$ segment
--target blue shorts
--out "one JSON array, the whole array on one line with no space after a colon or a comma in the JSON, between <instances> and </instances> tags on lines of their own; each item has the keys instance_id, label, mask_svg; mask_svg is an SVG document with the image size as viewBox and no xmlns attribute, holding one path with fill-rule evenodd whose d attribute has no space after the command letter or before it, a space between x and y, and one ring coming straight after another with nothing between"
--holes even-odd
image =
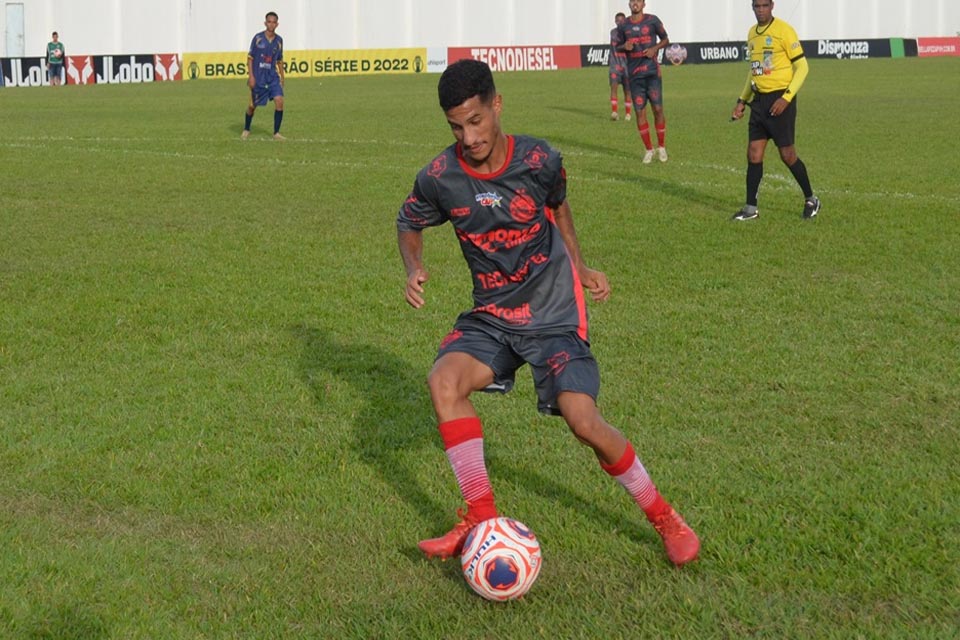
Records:
<instances>
[{"instance_id":1,"label":"blue shorts","mask_svg":"<svg viewBox=\"0 0 960 640\"><path fill-rule=\"evenodd\" d=\"M630 88L636 111L638 112L642 111L648 101L653 105L658 106L662 106L663 102L662 89L662 79L658 76L644 76L642 77L632 77L630 83ZM642 120L638 120L638 125L641 121Z\"/></svg>"},{"instance_id":2,"label":"blue shorts","mask_svg":"<svg viewBox=\"0 0 960 640\"><path fill-rule=\"evenodd\" d=\"M255 106L262 106L266 105L268 101L272 100L277 97L281 97L284 95L282 86L278 78L266 84L257 84L251 91L251 104Z\"/></svg>"},{"instance_id":3,"label":"blue shorts","mask_svg":"<svg viewBox=\"0 0 960 640\"><path fill-rule=\"evenodd\" d=\"M541 413L557 416L561 415L556 399L559 393L566 391L587 394L597 401L600 388L599 368L588 344L574 330L567 333L529 335L505 332L494 326L474 318L468 312L459 317L453 329L442 341L436 358L452 352L466 353L491 368L494 374L494 382L483 391L506 393L513 389L516 371L525 363L530 364L538 400L538 409Z\"/></svg>"}]
</instances>

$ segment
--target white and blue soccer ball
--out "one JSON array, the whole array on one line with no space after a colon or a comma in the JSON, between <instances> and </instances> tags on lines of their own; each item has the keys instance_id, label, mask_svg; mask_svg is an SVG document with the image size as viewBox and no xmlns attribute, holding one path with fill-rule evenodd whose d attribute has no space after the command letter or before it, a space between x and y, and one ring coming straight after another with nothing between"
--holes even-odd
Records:
<instances>
[{"instance_id":1,"label":"white and blue soccer ball","mask_svg":"<svg viewBox=\"0 0 960 640\"><path fill-rule=\"evenodd\" d=\"M536 537L526 525L505 516L486 520L476 525L465 540L461 556L461 564L465 581L477 594L491 601L504 601L518 598L528 592L538 577L541 567L541 547Z\"/></svg>"}]
</instances>

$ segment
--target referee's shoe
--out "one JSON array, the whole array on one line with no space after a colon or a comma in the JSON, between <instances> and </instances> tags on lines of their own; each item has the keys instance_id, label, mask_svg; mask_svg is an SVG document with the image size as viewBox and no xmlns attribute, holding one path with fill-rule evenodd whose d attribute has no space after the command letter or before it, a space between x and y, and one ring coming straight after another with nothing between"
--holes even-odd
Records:
<instances>
[{"instance_id":1,"label":"referee's shoe","mask_svg":"<svg viewBox=\"0 0 960 640\"><path fill-rule=\"evenodd\" d=\"M813 196L805 200L803 212L803 219L811 219L816 217L821 208L821 203L818 197Z\"/></svg>"}]
</instances>

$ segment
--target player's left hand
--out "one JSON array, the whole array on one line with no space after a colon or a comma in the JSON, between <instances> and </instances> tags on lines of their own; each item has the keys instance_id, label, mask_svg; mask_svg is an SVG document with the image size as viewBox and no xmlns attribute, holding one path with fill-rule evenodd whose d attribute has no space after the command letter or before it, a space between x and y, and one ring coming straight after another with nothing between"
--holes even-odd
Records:
<instances>
[{"instance_id":1,"label":"player's left hand","mask_svg":"<svg viewBox=\"0 0 960 640\"><path fill-rule=\"evenodd\" d=\"M609 298L611 291L606 275L602 272L588 268L584 268L580 275L583 286L590 292L594 301L604 301Z\"/></svg>"},{"instance_id":2,"label":"player's left hand","mask_svg":"<svg viewBox=\"0 0 960 640\"><path fill-rule=\"evenodd\" d=\"M784 112L789 105L788 101L782 98L778 98L771 107L770 111L770 115L775 117L779 115Z\"/></svg>"}]
</instances>

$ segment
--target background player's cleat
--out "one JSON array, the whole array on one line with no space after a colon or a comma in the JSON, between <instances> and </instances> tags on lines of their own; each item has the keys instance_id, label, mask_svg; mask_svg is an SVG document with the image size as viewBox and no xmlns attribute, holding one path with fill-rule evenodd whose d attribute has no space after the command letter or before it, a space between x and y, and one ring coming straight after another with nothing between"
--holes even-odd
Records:
<instances>
[{"instance_id":1,"label":"background player's cleat","mask_svg":"<svg viewBox=\"0 0 960 640\"><path fill-rule=\"evenodd\" d=\"M660 162L668 162L668 157L666 149L662 147L657 148L658 156Z\"/></svg>"},{"instance_id":2,"label":"background player's cleat","mask_svg":"<svg viewBox=\"0 0 960 640\"><path fill-rule=\"evenodd\" d=\"M250 132L250 131L246 129L242 131L241 136L241 140L247 140L249 136Z\"/></svg>"},{"instance_id":3,"label":"background player's cleat","mask_svg":"<svg viewBox=\"0 0 960 640\"><path fill-rule=\"evenodd\" d=\"M663 540L668 557L675 566L682 566L696 559L700 548L699 538L674 509L671 508L653 520L652 524Z\"/></svg>"},{"instance_id":4,"label":"background player's cleat","mask_svg":"<svg viewBox=\"0 0 960 640\"><path fill-rule=\"evenodd\" d=\"M655 150L651 149L646 150L646 151L642 161L645 164L649 164L652 162L654 155L654 151Z\"/></svg>"},{"instance_id":5,"label":"background player's cleat","mask_svg":"<svg viewBox=\"0 0 960 640\"><path fill-rule=\"evenodd\" d=\"M625 114L625 118L624 118L627 122L631 121L631 112L630 114L629 112Z\"/></svg>"},{"instance_id":6,"label":"background player's cleat","mask_svg":"<svg viewBox=\"0 0 960 640\"><path fill-rule=\"evenodd\" d=\"M286 138L278 132L273 135L273 139L275 140L282 141L286 140Z\"/></svg>"},{"instance_id":7,"label":"background player's cleat","mask_svg":"<svg viewBox=\"0 0 960 640\"><path fill-rule=\"evenodd\" d=\"M470 532L479 522L461 509L458 509L457 514L460 520L449 532L442 536L435 538L420 541L417 547L429 558L435 558L446 559L458 555L461 551L465 540Z\"/></svg>"},{"instance_id":8,"label":"background player's cleat","mask_svg":"<svg viewBox=\"0 0 960 640\"><path fill-rule=\"evenodd\" d=\"M749 209L746 205L732 217L732 220L738 221L742 221L754 219L759 216L759 212L757 208Z\"/></svg>"},{"instance_id":9,"label":"background player's cleat","mask_svg":"<svg viewBox=\"0 0 960 640\"><path fill-rule=\"evenodd\" d=\"M803 218L808 219L816 217L821 207L821 203L818 197L814 196L804 201Z\"/></svg>"},{"instance_id":10,"label":"background player's cleat","mask_svg":"<svg viewBox=\"0 0 960 640\"><path fill-rule=\"evenodd\" d=\"M613 121L617 121L619 117L619 115L617 111L613 111L611 114L610 119Z\"/></svg>"}]
</instances>

